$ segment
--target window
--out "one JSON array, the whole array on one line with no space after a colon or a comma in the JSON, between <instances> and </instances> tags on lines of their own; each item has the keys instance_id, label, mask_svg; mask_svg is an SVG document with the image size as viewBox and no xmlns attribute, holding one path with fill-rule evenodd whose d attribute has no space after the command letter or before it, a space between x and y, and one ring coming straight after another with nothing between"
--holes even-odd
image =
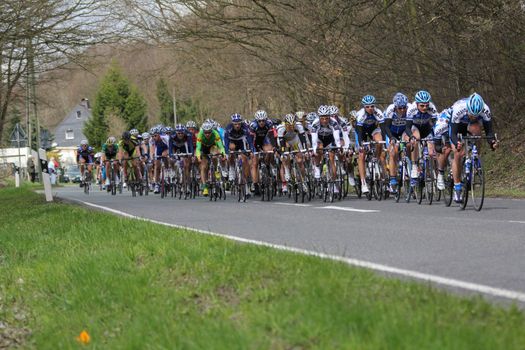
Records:
<instances>
[{"instance_id":1,"label":"window","mask_svg":"<svg viewBox=\"0 0 525 350\"><path fill-rule=\"evenodd\" d=\"M76 118L79 119L81 118L81 111L79 110L77 111L76 112Z\"/></svg>"},{"instance_id":2,"label":"window","mask_svg":"<svg viewBox=\"0 0 525 350\"><path fill-rule=\"evenodd\" d=\"M65 138L66 140L70 140L74 139L74 131L71 129L67 129L65 133Z\"/></svg>"}]
</instances>

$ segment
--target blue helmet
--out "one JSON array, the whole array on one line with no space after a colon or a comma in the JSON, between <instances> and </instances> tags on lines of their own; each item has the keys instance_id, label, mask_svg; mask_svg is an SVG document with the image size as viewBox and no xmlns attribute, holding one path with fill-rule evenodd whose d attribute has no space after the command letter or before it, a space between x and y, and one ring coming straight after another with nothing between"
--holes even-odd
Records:
<instances>
[{"instance_id":1,"label":"blue helmet","mask_svg":"<svg viewBox=\"0 0 525 350\"><path fill-rule=\"evenodd\" d=\"M469 114L473 116L477 116L483 111L484 107L484 101L482 97L478 94L477 93L473 93L468 99L467 104L467 109Z\"/></svg>"},{"instance_id":2,"label":"blue helmet","mask_svg":"<svg viewBox=\"0 0 525 350\"><path fill-rule=\"evenodd\" d=\"M363 97L361 101L362 105L374 105L376 102L376 100L374 96L371 95L367 95Z\"/></svg>"},{"instance_id":3,"label":"blue helmet","mask_svg":"<svg viewBox=\"0 0 525 350\"><path fill-rule=\"evenodd\" d=\"M177 124L175 128L175 131L178 132L184 132L186 131L186 127L182 124Z\"/></svg>"},{"instance_id":4,"label":"blue helmet","mask_svg":"<svg viewBox=\"0 0 525 350\"><path fill-rule=\"evenodd\" d=\"M431 96L427 91L423 90L419 91L418 91L415 96L415 101L418 103L429 103L431 100Z\"/></svg>"},{"instance_id":5,"label":"blue helmet","mask_svg":"<svg viewBox=\"0 0 525 350\"><path fill-rule=\"evenodd\" d=\"M238 123L242 122L243 119L241 115L237 113L231 115L231 121L234 123Z\"/></svg>"},{"instance_id":6,"label":"blue helmet","mask_svg":"<svg viewBox=\"0 0 525 350\"><path fill-rule=\"evenodd\" d=\"M168 126L167 126L163 128L163 133L172 133L174 131L172 127Z\"/></svg>"},{"instance_id":7,"label":"blue helmet","mask_svg":"<svg viewBox=\"0 0 525 350\"><path fill-rule=\"evenodd\" d=\"M395 94L393 99L393 103L396 108L402 108L407 106L408 102L408 98L402 93L399 92Z\"/></svg>"}]
</instances>

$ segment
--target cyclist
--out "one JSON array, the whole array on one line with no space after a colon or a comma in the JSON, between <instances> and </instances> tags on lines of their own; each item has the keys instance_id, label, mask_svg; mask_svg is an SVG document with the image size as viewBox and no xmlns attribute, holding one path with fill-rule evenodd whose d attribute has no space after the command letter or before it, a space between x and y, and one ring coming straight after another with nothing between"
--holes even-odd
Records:
<instances>
[{"instance_id":1,"label":"cyclist","mask_svg":"<svg viewBox=\"0 0 525 350\"><path fill-rule=\"evenodd\" d=\"M248 150L255 151L252 135L247 125L240 114L234 113L236 114L231 115L231 123L226 126L224 136L224 144L226 152L228 155L230 151L244 151ZM248 158L245 154L241 154L243 171L246 180L249 178L249 165ZM235 157L229 157L229 180L231 181L235 179L234 165Z\"/></svg>"},{"instance_id":2,"label":"cyclist","mask_svg":"<svg viewBox=\"0 0 525 350\"><path fill-rule=\"evenodd\" d=\"M468 133L475 136L480 136L482 125L488 138L487 140L492 150L496 149L498 145L494 135L492 118L490 110L488 106L479 94L474 93L467 98L463 98L453 104L450 125L450 141L454 156L452 167L454 186L454 199L457 203L462 201L461 194L462 187L461 178L461 164L465 151L462 147L462 144L457 135L460 134L464 136Z\"/></svg>"},{"instance_id":3,"label":"cyclist","mask_svg":"<svg viewBox=\"0 0 525 350\"><path fill-rule=\"evenodd\" d=\"M142 170L141 168L142 174L147 166L148 175L148 179L154 179L153 178L153 167L150 166L151 162L152 162L150 152L150 143L151 137L149 132L145 132L141 134L142 141L140 145L140 154L143 160L142 165ZM150 190L154 190L154 186L153 181L149 180L149 184Z\"/></svg>"},{"instance_id":4,"label":"cyclist","mask_svg":"<svg viewBox=\"0 0 525 350\"><path fill-rule=\"evenodd\" d=\"M196 146L197 134L199 133L199 129L197 124L195 121L191 120L186 123L186 128L192 135L193 147L195 150Z\"/></svg>"},{"instance_id":5,"label":"cyclist","mask_svg":"<svg viewBox=\"0 0 525 350\"><path fill-rule=\"evenodd\" d=\"M416 93L414 102L408 105L405 133L406 133L405 141L410 140L410 149L412 165L411 174L411 179L417 179L419 175L419 170L417 164L419 153L419 145L416 141L423 139L432 134L433 125L438 116L438 113L436 107L431 101L431 96L426 90L421 90ZM433 144L429 141L428 146L428 151L431 156L435 156Z\"/></svg>"},{"instance_id":6,"label":"cyclist","mask_svg":"<svg viewBox=\"0 0 525 350\"><path fill-rule=\"evenodd\" d=\"M142 178L139 168L139 159L140 154L139 143L138 139L129 132L125 131L122 135L119 145L118 149L119 153L119 161L124 164L124 175L127 183L128 176L130 169L128 169L128 160L131 160L132 169L131 170L135 172L135 179L140 182Z\"/></svg>"},{"instance_id":7,"label":"cyclist","mask_svg":"<svg viewBox=\"0 0 525 350\"><path fill-rule=\"evenodd\" d=\"M366 181L365 162L365 152L364 147L359 146L363 142L365 142L368 137L377 142L383 141L382 134L387 134L384 116L380 109L375 106L376 100L374 96L370 95L367 95L362 98L361 103L363 106L356 114L356 145L359 145L358 168L361 180L361 188L363 193L368 193L369 191ZM384 170L385 168L385 154L383 151L383 146L380 144L376 144L376 157L380 159L381 164Z\"/></svg>"},{"instance_id":8,"label":"cyclist","mask_svg":"<svg viewBox=\"0 0 525 350\"><path fill-rule=\"evenodd\" d=\"M331 118L335 120L338 124L340 128L340 134L342 143L341 145L343 148L344 152L340 155L343 162L348 161L349 167L348 181L350 186L355 186L355 181L353 173L353 165L350 161L352 157L353 153L353 149L351 147L352 143L349 136L353 129L352 125L348 121L348 120L340 115L338 106L333 105L329 106L330 114ZM346 171L343 167L343 173Z\"/></svg>"},{"instance_id":9,"label":"cyclist","mask_svg":"<svg viewBox=\"0 0 525 350\"><path fill-rule=\"evenodd\" d=\"M449 155L451 151L449 133L449 129L450 119L452 111L451 106L440 113L433 128L434 140L434 147L437 153L438 168L437 185L438 190L445 190L444 175L444 171Z\"/></svg>"},{"instance_id":10,"label":"cyclist","mask_svg":"<svg viewBox=\"0 0 525 350\"><path fill-rule=\"evenodd\" d=\"M260 151L271 152L274 148L268 135L271 131L273 127L271 120L269 120L267 113L263 110L257 110L254 116L255 119L250 123L250 130L254 135L254 149L259 152ZM255 157L251 164L251 173L254 185L254 195L260 195L259 182L258 162ZM265 160L267 164L270 160L269 155L265 155Z\"/></svg>"},{"instance_id":11,"label":"cyclist","mask_svg":"<svg viewBox=\"0 0 525 350\"><path fill-rule=\"evenodd\" d=\"M85 140L81 140L80 144L77 149L77 155L76 157L77 163L80 167L80 171L82 175L82 181L79 186L82 187L84 182L88 182L91 181L92 173L92 166L94 162L94 150L90 145L89 147L88 141L84 139ZM84 179L84 174L85 164L87 164L87 168L88 174Z\"/></svg>"},{"instance_id":12,"label":"cyclist","mask_svg":"<svg viewBox=\"0 0 525 350\"><path fill-rule=\"evenodd\" d=\"M200 131L197 137L197 142L195 156L200 163L201 183L201 187L203 190L203 195L208 196L207 178L208 164L208 160L207 156L211 154L217 154L219 153L223 155L223 163L225 156L225 150L219 133L213 129L213 125L208 122L203 123ZM225 171L223 166L223 177L226 177ZM202 157L203 154L206 157Z\"/></svg>"},{"instance_id":13,"label":"cyclist","mask_svg":"<svg viewBox=\"0 0 525 350\"><path fill-rule=\"evenodd\" d=\"M193 154L194 150L193 147L192 136L191 132L188 131L184 125L178 124L175 128L175 133L172 137L172 154L184 153L189 154ZM183 160L184 168L184 184L189 178L190 174L191 158L186 156Z\"/></svg>"},{"instance_id":14,"label":"cyclist","mask_svg":"<svg viewBox=\"0 0 525 350\"><path fill-rule=\"evenodd\" d=\"M164 133L165 128L159 125L155 127L150 130L150 134L152 135L150 139L150 154L155 155L154 166L155 182L154 193L159 193L160 189L159 182L160 182L161 158L167 168L168 166L169 145L170 143L169 136Z\"/></svg>"},{"instance_id":15,"label":"cyclist","mask_svg":"<svg viewBox=\"0 0 525 350\"><path fill-rule=\"evenodd\" d=\"M116 183L111 185L116 185L121 180L117 177L120 171L119 163L116 161L118 152L118 146L116 138L111 135L102 146L102 155L101 160L105 167L105 171L103 174L103 179L105 182L105 188L109 189L108 185L110 184L110 178L109 176L111 172L110 170L112 165L114 171Z\"/></svg>"},{"instance_id":16,"label":"cyclist","mask_svg":"<svg viewBox=\"0 0 525 350\"><path fill-rule=\"evenodd\" d=\"M305 132L303 125L296 121L295 115L291 114L287 114L284 119L284 123L279 125L277 128L277 144L281 151L285 151L286 146L287 147L292 150L298 150L302 151L306 149L307 144ZM287 183L290 179L290 157L284 157L281 168L282 188L283 192L287 192ZM305 175L305 171L302 153L297 153L296 160L303 178Z\"/></svg>"},{"instance_id":17,"label":"cyclist","mask_svg":"<svg viewBox=\"0 0 525 350\"><path fill-rule=\"evenodd\" d=\"M312 124L311 134L312 138L312 147L316 154L315 158L314 177L319 180L321 174L320 165L323 154L323 149L334 147L341 147L341 130L340 126L335 119L331 117L333 110L329 106L321 105L318 109L319 118ZM335 152L329 152L329 157L332 169L332 174L336 175ZM337 186L334 190L338 191Z\"/></svg>"},{"instance_id":18,"label":"cyclist","mask_svg":"<svg viewBox=\"0 0 525 350\"><path fill-rule=\"evenodd\" d=\"M389 154L389 174L390 178L389 185L389 191L394 194L397 190L397 180L399 147L398 142L402 140L405 135L406 122L408 99L403 93L399 92L393 96L393 103L388 106L384 113L385 119L385 128L387 132L386 140Z\"/></svg>"}]
</instances>

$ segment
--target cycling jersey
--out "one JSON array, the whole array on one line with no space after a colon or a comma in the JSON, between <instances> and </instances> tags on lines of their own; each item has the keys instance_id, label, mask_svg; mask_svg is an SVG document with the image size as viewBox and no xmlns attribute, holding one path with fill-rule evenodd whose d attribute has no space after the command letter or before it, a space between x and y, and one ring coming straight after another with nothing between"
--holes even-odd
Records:
<instances>
[{"instance_id":1,"label":"cycling jersey","mask_svg":"<svg viewBox=\"0 0 525 350\"><path fill-rule=\"evenodd\" d=\"M200 157L202 152L206 155L210 153L211 147L216 146L219 150L221 154L225 154L225 150L220 136L216 130L212 130L212 132L208 138L201 129L197 136L197 145L195 153L196 157Z\"/></svg>"},{"instance_id":2,"label":"cycling jersey","mask_svg":"<svg viewBox=\"0 0 525 350\"><path fill-rule=\"evenodd\" d=\"M169 149L169 143L170 143L169 139L169 135L161 134L160 135L159 140L155 140L156 137L154 136L151 137L149 142L151 147L152 145L155 149L155 156L157 157L161 157L165 151Z\"/></svg>"},{"instance_id":3,"label":"cycling jersey","mask_svg":"<svg viewBox=\"0 0 525 350\"><path fill-rule=\"evenodd\" d=\"M109 145L105 144L103 144L102 147L102 152L105 156L107 160L115 159L118 152L118 144L112 144L112 146L110 149Z\"/></svg>"},{"instance_id":4,"label":"cycling jersey","mask_svg":"<svg viewBox=\"0 0 525 350\"><path fill-rule=\"evenodd\" d=\"M437 139L441 139L443 135L448 135L449 129L449 124L451 116L452 108L447 108L440 113L433 128L434 138Z\"/></svg>"},{"instance_id":5,"label":"cycling jersey","mask_svg":"<svg viewBox=\"0 0 525 350\"><path fill-rule=\"evenodd\" d=\"M365 141L365 137L368 136L372 138L376 134L381 132L384 128L385 121L383 113L376 106L371 114L366 112L365 108L360 109L356 114L356 143L358 144L363 141Z\"/></svg>"},{"instance_id":6,"label":"cycling jersey","mask_svg":"<svg viewBox=\"0 0 525 350\"><path fill-rule=\"evenodd\" d=\"M387 108L384 113L385 120L387 125L387 129L385 130L389 130L392 136L399 140L404 132L406 127L406 123L407 111L400 115L397 112L394 104L390 104Z\"/></svg>"},{"instance_id":7,"label":"cycling jersey","mask_svg":"<svg viewBox=\"0 0 525 350\"><path fill-rule=\"evenodd\" d=\"M248 146L253 152L254 150L253 139L248 126L246 123L241 123L240 127L237 131L234 127L233 123L229 123L226 128L224 135L224 145L227 153L229 153L230 148L229 147L230 143L234 143L237 150L246 150Z\"/></svg>"},{"instance_id":8,"label":"cycling jersey","mask_svg":"<svg viewBox=\"0 0 525 350\"><path fill-rule=\"evenodd\" d=\"M494 137L493 129L492 116L489 108L487 104L484 104L483 110L473 121L469 119L467 105L468 98L464 98L455 102L451 108L452 108L450 123L450 131L449 129L451 143L457 144L458 140L457 135L459 132L463 135L467 135L468 125L473 123L480 122L482 123L486 134L490 139L488 140L489 144Z\"/></svg>"},{"instance_id":9,"label":"cycling jersey","mask_svg":"<svg viewBox=\"0 0 525 350\"><path fill-rule=\"evenodd\" d=\"M349 135L352 130L353 129L351 124L349 123L347 119L339 116L335 116L334 119L338 124L340 128L340 132L341 138L344 142L344 148L347 149L350 145L350 140Z\"/></svg>"},{"instance_id":10,"label":"cycling jersey","mask_svg":"<svg viewBox=\"0 0 525 350\"><path fill-rule=\"evenodd\" d=\"M432 131L433 124L433 120L437 119L438 113L435 105L431 101L425 113L419 112L416 102L411 102L407 107L407 115L406 120L407 120L405 132L410 137L412 137L412 128L414 127L418 129L422 139L429 135Z\"/></svg>"},{"instance_id":11,"label":"cycling jersey","mask_svg":"<svg viewBox=\"0 0 525 350\"><path fill-rule=\"evenodd\" d=\"M322 141L323 147L327 147L330 145L334 145L340 148L341 130L340 126L334 118L330 118L326 125L321 125L320 119L316 119L312 124L312 128L311 132L312 138L312 146L314 150L317 150L318 145L318 141Z\"/></svg>"},{"instance_id":12,"label":"cycling jersey","mask_svg":"<svg viewBox=\"0 0 525 350\"><path fill-rule=\"evenodd\" d=\"M273 127L273 123L267 119L262 127L257 120L252 121L250 125L250 129L253 133L255 137L254 138L254 145L256 150L261 150L265 144L271 144L270 138L269 138L268 134Z\"/></svg>"},{"instance_id":13,"label":"cycling jersey","mask_svg":"<svg viewBox=\"0 0 525 350\"><path fill-rule=\"evenodd\" d=\"M139 142L135 136L131 136L130 140L126 142L125 140L121 139L119 142L118 147L125 152L128 153L129 157L133 157L137 156L135 153L135 149L139 144Z\"/></svg>"},{"instance_id":14,"label":"cycling jersey","mask_svg":"<svg viewBox=\"0 0 525 350\"><path fill-rule=\"evenodd\" d=\"M277 126L277 143L279 147L283 148L287 145L294 148L299 149L304 149L306 144L305 130L301 123L296 122L292 131L288 131L286 128L285 122Z\"/></svg>"},{"instance_id":15,"label":"cycling jersey","mask_svg":"<svg viewBox=\"0 0 525 350\"><path fill-rule=\"evenodd\" d=\"M182 138L182 139L177 136L177 134L175 134L171 135L170 144L170 154L179 153L193 153L193 149L192 134L189 132L185 132Z\"/></svg>"},{"instance_id":16,"label":"cycling jersey","mask_svg":"<svg viewBox=\"0 0 525 350\"><path fill-rule=\"evenodd\" d=\"M88 163L93 163L94 153L94 149L90 146L88 145L85 150L84 148L83 150L82 146L79 146L77 150L77 162L81 161L80 160L80 158L82 158Z\"/></svg>"}]
</instances>

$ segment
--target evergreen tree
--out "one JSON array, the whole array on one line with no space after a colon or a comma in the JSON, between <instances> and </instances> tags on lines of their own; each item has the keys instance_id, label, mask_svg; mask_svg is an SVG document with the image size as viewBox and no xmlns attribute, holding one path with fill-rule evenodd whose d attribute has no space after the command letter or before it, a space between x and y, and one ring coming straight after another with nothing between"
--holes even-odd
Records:
<instances>
[{"instance_id":1,"label":"evergreen tree","mask_svg":"<svg viewBox=\"0 0 525 350\"><path fill-rule=\"evenodd\" d=\"M92 117L87 121L83 131L90 143L96 147L100 147L105 141L108 135L108 116L112 115L116 115L124 120L128 124L128 116L129 110L126 109L128 99L131 93L131 87L129 82L123 75L118 65L114 61L103 79L95 97L92 112Z\"/></svg>"},{"instance_id":2,"label":"evergreen tree","mask_svg":"<svg viewBox=\"0 0 525 350\"><path fill-rule=\"evenodd\" d=\"M140 131L145 131L147 128L147 105L145 100L143 96L139 94L138 88L132 87L129 95L126 101L124 113L126 123L128 129L136 128Z\"/></svg>"},{"instance_id":3,"label":"evergreen tree","mask_svg":"<svg viewBox=\"0 0 525 350\"><path fill-rule=\"evenodd\" d=\"M157 98L159 102L160 110L160 120L162 124L166 125L170 125L173 121L174 116L173 111L174 111L173 104L173 100L170 94L167 83L162 77L157 83Z\"/></svg>"}]
</instances>

